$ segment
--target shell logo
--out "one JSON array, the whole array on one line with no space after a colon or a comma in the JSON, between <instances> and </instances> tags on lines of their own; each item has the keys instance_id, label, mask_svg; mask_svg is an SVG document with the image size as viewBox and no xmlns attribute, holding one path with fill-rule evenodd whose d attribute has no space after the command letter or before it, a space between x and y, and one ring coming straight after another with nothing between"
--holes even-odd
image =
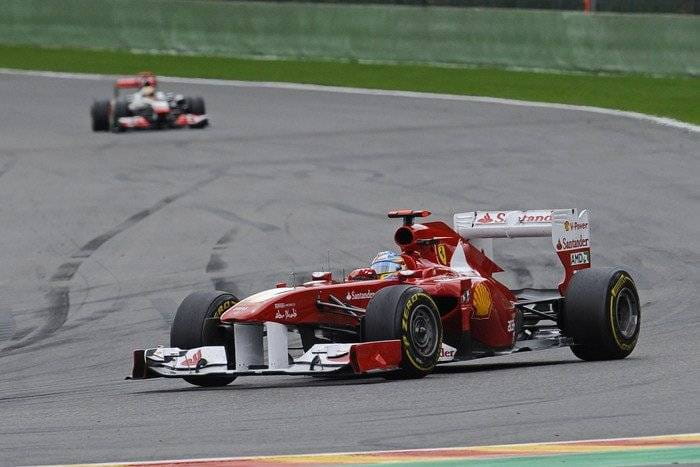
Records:
<instances>
[{"instance_id":1,"label":"shell logo","mask_svg":"<svg viewBox=\"0 0 700 467\"><path fill-rule=\"evenodd\" d=\"M492 300L490 292L487 286L482 283L478 283L473 289L473 302L475 309L475 316L478 318L485 318L489 316L491 309Z\"/></svg>"}]
</instances>

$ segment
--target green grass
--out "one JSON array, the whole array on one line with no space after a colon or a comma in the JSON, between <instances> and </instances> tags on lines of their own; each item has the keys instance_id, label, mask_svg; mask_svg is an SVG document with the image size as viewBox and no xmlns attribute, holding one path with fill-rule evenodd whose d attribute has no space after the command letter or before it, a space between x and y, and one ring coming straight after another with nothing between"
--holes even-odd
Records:
<instances>
[{"instance_id":1,"label":"green grass","mask_svg":"<svg viewBox=\"0 0 700 467\"><path fill-rule=\"evenodd\" d=\"M595 106L640 112L700 124L700 78L679 76L659 77L630 74L609 75L515 71L486 68L452 68L422 65L394 65L347 63L324 61L261 60L179 55L133 54L129 52L39 48L27 46L0 46L0 67L39 70L115 74L130 74L144 70L170 76L306 83L381 89L406 90L484 96Z\"/></svg>"}]
</instances>

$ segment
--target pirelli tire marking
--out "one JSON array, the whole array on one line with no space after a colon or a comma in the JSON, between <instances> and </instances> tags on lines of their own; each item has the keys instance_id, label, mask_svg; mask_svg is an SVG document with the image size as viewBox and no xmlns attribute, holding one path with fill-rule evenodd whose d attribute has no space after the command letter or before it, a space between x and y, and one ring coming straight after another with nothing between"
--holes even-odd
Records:
<instances>
[{"instance_id":1,"label":"pirelli tire marking","mask_svg":"<svg viewBox=\"0 0 700 467\"><path fill-rule=\"evenodd\" d=\"M227 299L217 306L216 310L215 311L212 316L212 317L216 318L220 318L223 313L230 308L236 304L237 300Z\"/></svg>"},{"instance_id":2,"label":"pirelli tire marking","mask_svg":"<svg viewBox=\"0 0 700 467\"><path fill-rule=\"evenodd\" d=\"M401 323L402 335L401 340L404 354L408 359L413 367L421 371L427 372L432 370L438 362L442 338L442 330L439 316L436 317L435 324L435 329L436 333L434 347L429 359L416 354L414 347L415 343L411 342L408 337L411 333L409 326L412 311L414 310L414 305L421 299L427 301L429 305L423 305L437 311L437 307L430 296L422 292L412 293L403 306Z\"/></svg>"},{"instance_id":3,"label":"pirelli tire marking","mask_svg":"<svg viewBox=\"0 0 700 467\"><path fill-rule=\"evenodd\" d=\"M630 276L622 272L610 291L608 309L609 307L609 321L611 326L613 338L620 349L626 351L631 350L635 346L639 334L636 329L631 339L621 339L622 333L618 325L618 320L616 314L618 311L618 304L620 296L620 292L624 289L626 285L630 286L627 293L632 294L635 300L634 304L639 308L638 297L633 293L634 287L634 283ZM636 322L636 328L640 324Z\"/></svg>"}]
</instances>

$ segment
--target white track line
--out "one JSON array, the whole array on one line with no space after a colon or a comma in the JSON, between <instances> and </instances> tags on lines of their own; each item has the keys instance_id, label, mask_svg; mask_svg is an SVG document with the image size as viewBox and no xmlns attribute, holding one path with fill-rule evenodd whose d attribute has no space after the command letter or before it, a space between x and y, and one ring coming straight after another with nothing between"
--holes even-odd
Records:
<instances>
[{"instance_id":1,"label":"white track line","mask_svg":"<svg viewBox=\"0 0 700 467\"><path fill-rule=\"evenodd\" d=\"M700 126L678 120L635 112L610 109L597 107L507 99L501 98L406 91L385 90L277 82L264 82L195 78L186 78L162 76L158 80L171 83L260 88L281 89L337 93L412 98L472 102L516 106L533 107L586 112L621 117L650 122L664 126L680 129L695 133L700 133ZM113 80L118 76L108 75L20 70L0 68L0 74L68 79L103 80Z\"/></svg>"}]
</instances>

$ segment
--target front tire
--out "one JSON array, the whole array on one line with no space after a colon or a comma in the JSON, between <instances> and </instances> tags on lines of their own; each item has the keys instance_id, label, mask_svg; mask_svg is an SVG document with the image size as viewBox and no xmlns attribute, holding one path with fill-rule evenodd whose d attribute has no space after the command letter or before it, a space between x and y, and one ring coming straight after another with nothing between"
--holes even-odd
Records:
<instances>
[{"instance_id":1,"label":"front tire","mask_svg":"<svg viewBox=\"0 0 700 467\"><path fill-rule=\"evenodd\" d=\"M187 99L187 105L189 112L195 115L204 115L206 112L204 100L202 97L191 97ZM191 128L196 129L202 129L208 125L208 121L206 120L200 123L188 126Z\"/></svg>"},{"instance_id":2,"label":"front tire","mask_svg":"<svg viewBox=\"0 0 700 467\"><path fill-rule=\"evenodd\" d=\"M109 130L110 109L111 105L109 100L103 100L99 101L95 101L91 108L92 129L94 132L105 131Z\"/></svg>"},{"instance_id":3,"label":"front tire","mask_svg":"<svg viewBox=\"0 0 700 467\"><path fill-rule=\"evenodd\" d=\"M402 378L422 378L432 371L437 363L442 342L442 325L438 309L431 297L418 287L405 285L397 285L381 289L369 302L364 320L364 341L400 340L402 347L402 358L401 369L390 376Z\"/></svg>"},{"instance_id":4,"label":"front tire","mask_svg":"<svg viewBox=\"0 0 700 467\"><path fill-rule=\"evenodd\" d=\"M127 117L132 115L129 109L128 102L124 100L118 100L114 102L114 106L112 126L113 131L118 132L122 132L125 130L119 124L119 119L123 117Z\"/></svg>"},{"instance_id":5,"label":"front tire","mask_svg":"<svg viewBox=\"0 0 700 467\"><path fill-rule=\"evenodd\" d=\"M219 328L219 318L224 312L238 301L235 296L229 293L217 291L206 291L202 292L195 292L187 296L177 310L171 329L170 346L184 349L189 349L206 346L224 346L230 338ZM236 376L189 376L182 379L192 384L205 387L224 386L232 382Z\"/></svg>"},{"instance_id":6,"label":"front tire","mask_svg":"<svg viewBox=\"0 0 700 467\"><path fill-rule=\"evenodd\" d=\"M565 296L564 317L564 327L566 334L574 339L571 349L576 356L583 360L609 360L626 358L634 349L639 337L641 317L638 293L634 282L630 275L624 270L612 268L598 268L580 270L572 278Z\"/></svg>"},{"instance_id":7,"label":"front tire","mask_svg":"<svg viewBox=\"0 0 700 467\"><path fill-rule=\"evenodd\" d=\"M204 99L201 97L189 97L187 100L188 104L189 112L196 115L202 115L206 113Z\"/></svg>"}]
</instances>

